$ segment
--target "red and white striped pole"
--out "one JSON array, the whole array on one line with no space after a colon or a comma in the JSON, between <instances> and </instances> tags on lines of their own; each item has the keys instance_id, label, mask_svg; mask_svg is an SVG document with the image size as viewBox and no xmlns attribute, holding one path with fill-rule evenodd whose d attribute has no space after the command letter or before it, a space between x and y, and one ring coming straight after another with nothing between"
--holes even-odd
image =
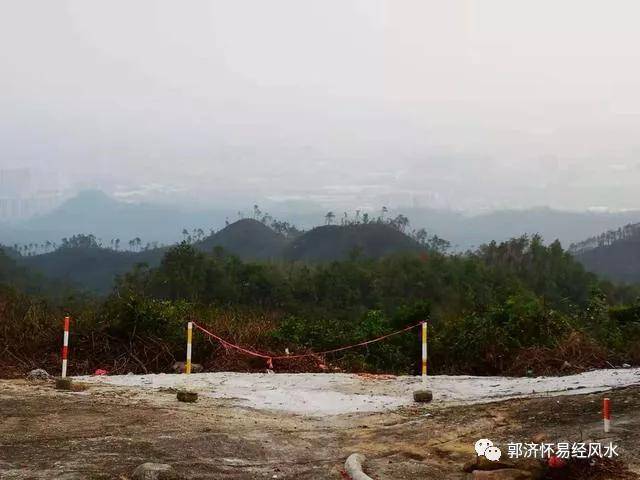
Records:
<instances>
[{"instance_id":1,"label":"red and white striped pole","mask_svg":"<svg viewBox=\"0 0 640 480\"><path fill-rule=\"evenodd\" d=\"M65 378L67 373L68 353L69 332L70 320L70 316L65 316L64 321L64 332L62 354L62 370L61 377Z\"/></svg>"},{"instance_id":2,"label":"red and white striped pole","mask_svg":"<svg viewBox=\"0 0 640 480\"><path fill-rule=\"evenodd\" d=\"M604 432L609 434L610 430L611 421L610 406L610 399L605 397L603 401L603 410Z\"/></svg>"}]
</instances>

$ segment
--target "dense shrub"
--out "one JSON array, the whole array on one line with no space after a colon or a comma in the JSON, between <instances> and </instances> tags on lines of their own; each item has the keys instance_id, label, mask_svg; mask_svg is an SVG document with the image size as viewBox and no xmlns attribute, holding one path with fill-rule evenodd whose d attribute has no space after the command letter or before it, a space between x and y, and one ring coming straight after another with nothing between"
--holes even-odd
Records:
<instances>
[{"instance_id":1,"label":"dense shrub","mask_svg":"<svg viewBox=\"0 0 640 480\"><path fill-rule=\"evenodd\" d=\"M273 355L329 350L377 337L429 319L430 371L485 374L507 372L520 374L547 369L562 369L566 360L577 369L609 362L640 362L640 326L637 287L617 287L588 273L556 242L546 247L538 237L523 237L499 244L493 243L463 255L445 255L436 251L389 256L375 261L354 255L347 261L314 264L245 262L218 249L206 255L186 243L168 250L158 269L139 266L117 280L112 293L105 299L77 296L34 296L8 288L0 289L0 326L4 348L14 365L29 366L49 357L51 365L58 361L61 318L68 311L74 318L71 352L77 369L84 372L101 365L120 372L169 369L174 359L183 359L185 323L194 318L231 342ZM417 374L420 353L419 328L380 342L322 358L317 356L300 362L285 360L278 363L278 369L296 370L338 367L345 369ZM198 333L195 346L196 358L212 369L265 369L265 360L249 358ZM10 258L1 256L0 269L11 267Z\"/></svg>"}]
</instances>

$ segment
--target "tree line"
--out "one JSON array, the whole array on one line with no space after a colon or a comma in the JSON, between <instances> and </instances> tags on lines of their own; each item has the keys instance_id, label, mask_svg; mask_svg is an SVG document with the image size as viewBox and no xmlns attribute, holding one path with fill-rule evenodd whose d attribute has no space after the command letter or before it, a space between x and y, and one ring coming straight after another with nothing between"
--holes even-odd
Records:
<instances>
[{"instance_id":1,"label":"tree line","mask_svg":"<svg viewBox=\"0 0 640 480\"><path fill-rule=\"evenodd\" d=\"M575 254L580 254L599 247L604 247L612 245L617 242L631 240L636 240L640 239L640 223L628 224L617 229L609 230L598 235L589 238L583 241L571 244L569 248L570 251Z\"/></svg>"}]
</instances>

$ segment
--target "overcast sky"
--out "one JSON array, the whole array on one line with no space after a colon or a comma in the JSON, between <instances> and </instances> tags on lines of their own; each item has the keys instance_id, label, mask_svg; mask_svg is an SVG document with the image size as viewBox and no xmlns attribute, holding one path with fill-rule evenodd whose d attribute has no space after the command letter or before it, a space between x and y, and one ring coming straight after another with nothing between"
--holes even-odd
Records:
<instances>
[{"instance_id":1,"label":"overcast sky","mask_svg":"<svg viewBox=\"0 0 640 480\"><path fill-rule=\"evenodd\" d=\"M24 166L60 172L73 186L98 186L113 192L166 192L166 198L221 202L295 199L349 208L412 204L470 210L541 205L570 209L597 207L640 208L640 29L640 3L636 0L312 0L226 0L222 1L104 0L0 0L0 168Z\"/></svg>"}]
</instances>

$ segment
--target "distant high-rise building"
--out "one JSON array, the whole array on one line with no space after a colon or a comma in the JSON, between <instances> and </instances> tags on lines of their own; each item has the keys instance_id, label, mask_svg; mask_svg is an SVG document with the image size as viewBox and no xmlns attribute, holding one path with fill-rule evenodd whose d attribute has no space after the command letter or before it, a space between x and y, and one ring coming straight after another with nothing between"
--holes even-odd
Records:
<instances>
[{"instance_id":1,"label":"distant high-rise building","mask_svg":"<svg viewBox=\"0 0 640 480\"><path fill-rule=\"evenodd\" d=\"M6 221L26 219L32 216L44 213L54 208L60 204L63 198L57 184L51 185L51 175L42 175L40 179L27 168L20 168L16 169L0 169L0 221Z\"/></svg>"},{"instance_id":2,"label":"distant high-rise building","mask_svg":"<svg viewBox=\"0 0 640 480\"><path fill-rule=\"evenodd\" d=\"M26 168L20 169L6 169L0 170L0 198L6 198L27 197L31 195L31 174L30 170Z\"/></svg>"}]
</instances>

